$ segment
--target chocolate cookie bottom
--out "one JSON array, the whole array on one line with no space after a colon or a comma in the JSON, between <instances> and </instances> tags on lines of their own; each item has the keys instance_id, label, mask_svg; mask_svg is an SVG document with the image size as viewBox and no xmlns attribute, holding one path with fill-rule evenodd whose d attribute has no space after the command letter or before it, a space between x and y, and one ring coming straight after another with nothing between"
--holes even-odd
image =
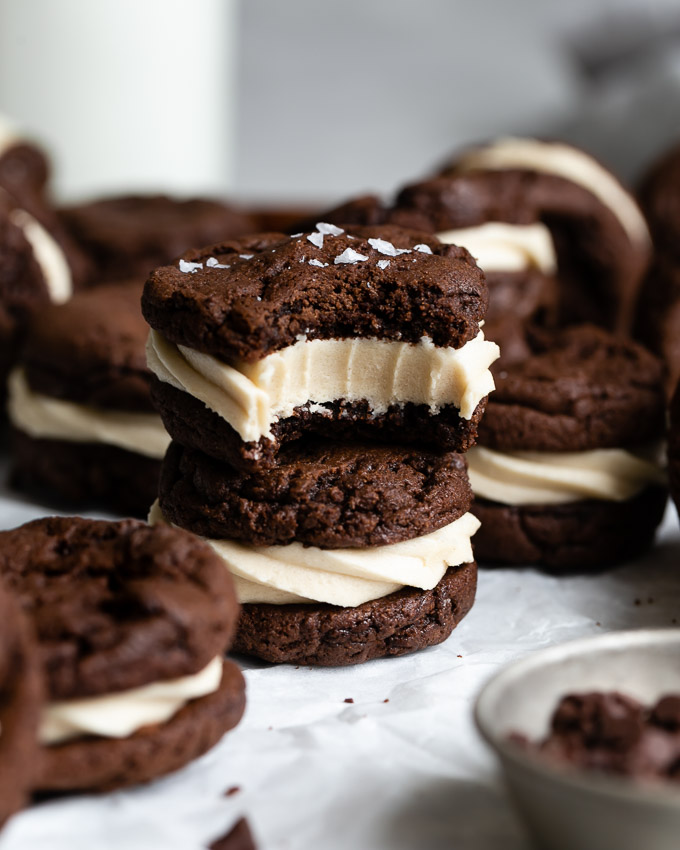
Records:
<instances>
[{"instance_id":1,"label":"chocolate cookie bottom","mask_svg":"<svg viewBox=\"0 0 680 850\"><path fill-rule=\"evenodd\" d=\"M216 692L188 703L166 723L146 725L127 738L119 739L90 736L44 748L41 756L36 787L41 792L107 791L150 781L180 768L206 752L218 742L225 733L238 724L245 707L245 683L239 668L230 661L225 661L221 684Z\"/></svg>"},{"instance_id":2,"label":"chocolate cookie bottom","mask_svg":"<svg viewBox=\"0 0 680 850\"><path fill-rule=\"evenodd\" d=\"M10 472L10 485L56 507L71 509L101 507L123 515L146 518L149 507L157 496L162 461L107 444L33 438L15 428L11 432L12 452L12 464Z\"/></svg>"},{"instance_id":3,"label":"chocolate cookie bottom","mask_svg":"<svg viewBox=\"0 0 680 850\"><path fill-rule=\"evenodd\" d=\"M647 488L633 498L622 502L589 500L559 505L510 506L482 499L473 501L472 512L482 522L474 541L475 557L485 566L535 565L555 574L574 572L594 571L627 561L643 553L651 545L655 531L662 519L667 499L666 488L654 485Z\"/></svg>"},{"instance_id":4,"label":"chocolate cookie bottom","mask_svg":"<svg viewBox=\"0 0 680 850\"><path fill-rule=\"evenodd\" d=\"M258 657L269 662L327 666L342 666L356 664L377 658L403 655L443 642L472 607L475 597L477 578L477 564L473 562L450 568L439 583L430 591L406 588L356 607L338 607L326 604L247 604L243 606L232 651Z\"/></svg>"}]
</instances>

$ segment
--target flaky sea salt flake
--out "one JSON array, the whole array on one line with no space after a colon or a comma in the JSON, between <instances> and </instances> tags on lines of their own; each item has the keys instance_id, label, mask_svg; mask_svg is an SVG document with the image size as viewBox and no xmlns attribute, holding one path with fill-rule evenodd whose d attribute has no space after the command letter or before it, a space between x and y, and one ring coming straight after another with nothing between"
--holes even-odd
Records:
<instances>
[{"instance_id":1,"label":"flaky sea salt flake","mask_svg":"<svg viewBox=\"0 0 680 850\"><path fill-rule=\"evenodd\" d=\"M423 243L421 243L414 246L414 250L422 253L429 254L433 253L430 247Z\"/></svg>"},{"instance_id":2,"label":"flaky sea salt flake","mask_svg":"<svg viewBox=\"0 0 680 850\"><path fill-rule=\"evenodd\" d=\"M390 266L390 260L385 259L377 261L377 265L378 267L383 270Z\"/></svg>"},{"instance_id":3,"label":"flaky sea salt flake","mask_svg":"<svg viewBox=\"0 0 680 850\"><path fill-rule=\"evenodd\" d=\"M231 267L227 264L222 264L218 262L218 260L214 257L210 257L206 262L206 266L211 268L226 269Z\"/></svg>"},{"instance_id":4,"label":"flaky sea salt flake","mask_svg":"<svg viewBox=\"0 0 680 850\"><path fill-rule=\"evenodd\" d=\"M243 254L238 256L244 260L248 260L252 259L254 255L252 254Z\"/></svg>"},{"instance_id":5,"label":"flaky sea salt flake","mask_svg":"<svg viewBox=\"0 0 680 850\"><path fill-rule=\"evenodd\" d=\"M320 232L316 232L308 235L307 238L308 241L319 249L323 248L324 234Z\"/></svg>"},{"instance_id":6,"label":"flaky sea salt flake","mask_svg":"<svg viewBox=\"0 0 680 850\"><path fill-rule=\"evenodd\" d=\"M335 257L334 264L355 264L359 262L368 260L368 255L363 255L351 248L348 248L339 255Z\"/></svg>"},{"instance_id":7,"label":"flaky sea salt flake","mask_svg":"<svg viewBox=\"0 0 680 850\"><path fill-rule=\"evenodd\" d=\"M332 224L323 222L316 222L316 229L321 235L338 236L345 232L343 229L336 226Z\"/></svg>"},{"instance_id":8,"label":"flaky sea salt flake","mask_svg":"<svg viewBox=\"0 0 680 850\"><path fill-rule=\"evenodd\" d=\"M190 273L192 274L199 270L203 268L203 263L199 262L187 262L180 258L179 264L179 268L180 272L185 273Z\"/></svg>"},{"instance_id":9,"label":"flaky sea salt flake","mask_svg":"<svg viewBox=\"0 0 680 850\"><path fill-rule=\"evenodd\" d=\"M386 256L395 257L401 254L407 253L411 253L410 249L400 249L395 247L391 242L378 238L369 238L368 241L369 245L380 253Z\"/></svg>"},{"instance_id":10,"label":"flaky sea salt flake","mask_svg":"<svg viewBox=\"0 0 680 850\"><path fill-rule=\"evenodd\" d=\"M290 238L293 239L297 238L303 235L303 233L302 232L298 232L300 233L291 234Z\"/></svg>"},{"instance_id":11,"label":"flaky sea salt flake","mask_svg":"<svg viewBox=\"0 0 680 850\"><path fill-rule=\"evenodd\" d=\"M308 265L313 266L321 268L327 267L329 264L314 258L315 259L310 259Z\"/></svg>"}]
</instances>

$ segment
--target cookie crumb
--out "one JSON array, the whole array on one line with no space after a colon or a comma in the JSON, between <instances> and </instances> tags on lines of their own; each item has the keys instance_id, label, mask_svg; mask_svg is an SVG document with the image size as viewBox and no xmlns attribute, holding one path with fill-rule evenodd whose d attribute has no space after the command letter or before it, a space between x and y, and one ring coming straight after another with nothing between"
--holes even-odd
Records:
<instances>
[{"instance_id":1,"label":"cookie crumb","mask_svg":"<svg viewBox=\"0 0 680 850\"><path fill-rule=\"evenodd\" d=\"M387 698L383 700L383 703L389 703L389 698Z\"/></svg>"},{"instance_id":2,"label":"cookie crumb","mask_svg":"<svg viewBox=\"0 0 680 850\"><path fill-rule=\"evenodd\" d=\"M354 699L352 698L345 698L343 702L352 704L354 703Z\"/></svg>"},{"instance_id":3,"label":"cookie crumb","mask_svg":"<svg viewBox=\"0 0 680 850\"><path fill-rule=\"evenodd\" d=\"M231 786L231 787L227 789L224 793L224 797L229 797L234 795L240 792L241 790L240 786Z\"/></svg>"}]
</instances>

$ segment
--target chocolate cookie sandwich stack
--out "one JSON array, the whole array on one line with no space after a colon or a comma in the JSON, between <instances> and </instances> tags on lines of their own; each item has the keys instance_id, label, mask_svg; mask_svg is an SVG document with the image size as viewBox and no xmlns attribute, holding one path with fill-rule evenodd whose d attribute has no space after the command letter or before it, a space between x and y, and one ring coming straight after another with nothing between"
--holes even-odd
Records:
<instances>
[{"instance_id":1,"label":"chocolate cookie sandwich stack","mask_svg":"<svg viewBox=\"0 0 680 850\"><path fill-rule=\"evenodd\" d=\"M152 392L173 442L164 461L158 505L152 511L152 521L166 520L204 536L234 574L243 608L234 648L271 661L337 665L408 652L444 640L473 603L477 575L469 540L479 524L469 513L471 498L462 452L473 446L492 380L489 367L499 351L480 331L488 299L483 275L466 251L419 233L394 227L344 229L320 223L315 231L288 237L268 233L187 253L178 264L155 270L144 289L143 310L149 324L148 364L157 377Z\"/></svg>"},{"instance_id":2,"label":"chocolate cookie sandwich stack","mask_svg":"<svg viewBox=\"0 0 680 850\"><path fill-rule=\"evenodd\" d=\"M532 355L496 375L497 387L480 428L479 444L468 453L470 481L475 495L473 511L482 524L474 546L478 559L485 564L536 564L555 572L576 571L611 565L635 557L647 549L662 518L667 496L666 485L659 458L665 427L665 411L662 363L644 348L593 326L576 326L553 334L531 335Z\"/></svg>"},{"instance_id":3,"label":"chocolate cookie sandwich stack","mask_svg":"<svg viewBox=\"0 0 680 850\"><path fill-rule=\"evenodd\" d=\"M486 145L464 151L442 172L447 176L465 176L473 188L470 193L495 203L502 220L509 210L524 221L541 221L550 229L556 248L560 286L560 319L564 323L589 321L617 332L629 333L632 328L639 291L650 257L651 241L645 220L634 199L613 174L585 152L568 144L525 138L501 138Z\"/></svg>"},{"instance_id":4,"label":"chocolate cookie sandwich stack","mask_svg":"<svg viewBox=\"0 0 680 850\"><path fill-rule=\"evenodd\" d=\"M23 639L7 633L16 620L0 596L3 638L0 660L0 688L2 692L0 750L3 756L0 771L1 807L14 806L30 768L30 787L41 792L104 791L149 781L177 769L206 751L239 722L245 703L244 679L236 665L226 659L239 611L230 577L211 548L184 531L163 526L152 528L131 519L115 523L56 517L37 520L0 535L0 574L33 624L46 699L39 718L31 675L25 672ZM10 731L22 742L22 754L11 750ZM12 766L15 782L11 785L7 772Z\"/></svg>"},{"instance_id":5,"label":"chocolate cookie sandwich stack","mask_svg":"<svg viewBox=\"0 0 680 850\"><path fill-rule=\"evenodd\" d=\"M79 293L64 305L48 305L31 319L22 353L9 378L8 410L12 433L11 484L63 508L90 508L95 504L113 512L142 517L157 494L160 464L170 440L150 398L151 375L146 366L145 344L149 330L140 312L141 283L132 282L125 284L112 284Z\"/></svg>"}]
</instances>

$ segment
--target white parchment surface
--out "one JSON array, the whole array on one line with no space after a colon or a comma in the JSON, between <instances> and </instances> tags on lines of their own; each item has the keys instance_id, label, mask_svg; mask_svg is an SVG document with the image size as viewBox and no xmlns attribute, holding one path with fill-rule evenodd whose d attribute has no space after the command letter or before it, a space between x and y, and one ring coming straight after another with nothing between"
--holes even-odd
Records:
<instances>
[{"instance_id":1,"label":"white parchment surface","mask_svg":"<svg viewBox=\"0 0 680 850\"><path fill-rule=\"evenodd\" d=\"M42 803L13 818L0 839L0 850L200 850L225 832L238 816L246 815L261 850L500 850L528 850L528 843L501 784L493 759L474 730L470 709L481 684L503 664L528 652L573 638L616 629L668 626L680 621L680 535L676 511L670 506L655 548L646 558L599 576L555 579L528 569L480 570L478 597L471 612L445 644L405 658L377 661L347 669L315 669L259 664L240 659L247 681L247 709L242 723L210 753L173 776L131 791ZM0 492L0 527L9 528L50 511L11 497Z\"/></svg>"}]
</instances>

